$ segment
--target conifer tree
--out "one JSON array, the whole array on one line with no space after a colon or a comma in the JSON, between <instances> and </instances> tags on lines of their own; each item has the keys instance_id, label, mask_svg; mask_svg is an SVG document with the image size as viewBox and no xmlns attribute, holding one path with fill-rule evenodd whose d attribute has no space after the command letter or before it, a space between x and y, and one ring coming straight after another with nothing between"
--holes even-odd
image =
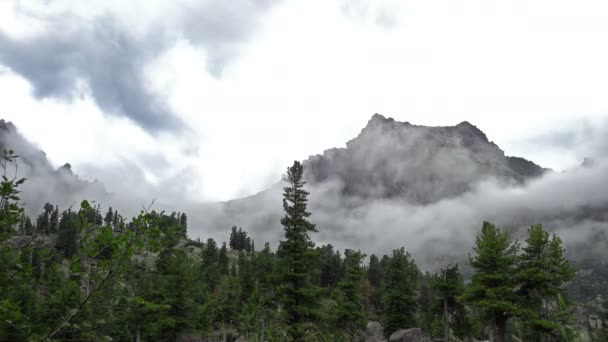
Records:
<instances>
[{"instance_id":1,"label":"conifer tree","mask_svg":"<svg viewBox=\"0 0 608 342\"><path fill-rule=\"evenodd\" d=\"M459 271L458 265L449 265L441 270L440 274L434 276L433 279L432 285L439 293L442 302L443 310L443 317L444 339L447 342L450 340L450 313L456 310L458 306L457 303L457 297L461 295L464 289L464 284L462 276Z\"/></svg>"},{"instance_id":2,"label":"conifer tree","mask_svg":"<svg viewBox=\"0 0 608 342\"><path fill-rule=\"evenodd\" d=\"M228 275L230 272L230 261L228 255L227 245L226 242L223 242L218 254L218 260L219 270L221 275Z\"/></svg>"},{"instance_id":3,"label":"conifer tree","mask_svg":"<svg viewBox=\"0 0 608 342\"><path fill-rule=\"evenodd\" d=\"M201 257L202 257L201 267L202 267L201 273L203 282L206 284L209 291L213 291L220 282L221 273L219 262L219 251L216 243L212 238L208 239L203 248Z\"/></svg>"},{"instance_id":4,"label":"conifer tree","mask_svg":"<svg viewBox=\"0 0 608 342\"><path fill-rule=\"evenodd\" d=\"M518 243L513 241L507 231L502 231L494 225L484 221L481 233L476 239L476 245L473 249L475 254L469 257L469 262L474 271L472 282L463 295L465 300L482 311L485 318L489 321L494 332L496 341L505 342L506 325L508 320L518 313L517 298L515 291L517 285L514 278L518 259L517 255L519 248Z\"/></svg>"},{"instance_id":5,"label":"conifer tree","mask_svg":"<svg viewBox=\"0 0 608 342\"><path fill-rule=\"evenodd\" d=\"M382 315L384 332L387 336L399 329L404 329L411 328L416 326L416 316L418 308L416 297L417 275L418 271L416 266L409 254L405 252L404 247L393 251L392 255L387 261L385 279L383 286L382 309Z\"/></svg>"},{"instance_id":6,"label":"conifer tree","mask_svg":"<svg viewBox=\"0 0 608 342\"><path fill-rule=\"evenodd\" d=\"M57 232L59 223L59 210L58 206L55 206L54 211L53 209L49 217L49 233L53 234Z\"/></svg>"},{"instance_id":7,"label":"conifer tree","mask_svg":"<svg viewBox=\"0 0 608 342\"><path fill-rule=\"evenodd\" d=\"M523 253L520 257L518 271L516 277L519 287L518 293L521 297L521 305L520 316L525 324L530 330L529 340L539 340L546 336L557 336L562 327L557 317L553 318L547 308L547 303L555 302L564 282L572 279L574 275L574 270L565 257L561 241L556 235L549 239L549 233L545 231L542 225L535 225L530 228L526 246L522 248Z\"/></svg>"},{"instance_id":8,"label":"conifer tree","mask_svg":"<svg viewBox=\"0 0 608 342\"><path fill-rule=\"evenodd\" d=\"M315 265L313 243L310 239L309 233L317 231L314 224L310 223L307 219L311 214L307 211L308 192L304 190L303 165L296 160L293 165L287 169L287 178L288 186L284 188L283 208L286 214L281 220L285 234L285 240L281 241L278 250L278 255L282 266L281 293L281 302L285 313L290 335L293 339L298 340L302 338L315 316L316 291L311 282L311 270Z\"/></svg>"},{"instance_id":9,"label":"conifer tree","mask_svg":"<svg viewBox=\"0 0 608 342\"><path fill-rule=\"evenodd\" d=\"M345 278L338 283L338 289L340 294L338 306L338 317L337 321L340 328L344 329L351 335L357 331L363 329L366 323L366 316L362 302L361 285L362 280L365 274L364 270L361 265L362 260L365 256L359 251L347 250L345 252Z\"/></svg>"},{"instance_id":10,"label":"conifer tree","mask_svg":"<svg viewBox=\"0 0 608 342\"><path fill-rule=\"evenodd\" d=\"M76 227L77 215L76 213L68 210L63 212L60 220L59 225L56 244L56 248L62 252L64 257L70 258L76 253L78 244L77 241L77 236L78 232Z\"/></svg>"},{"instance_id":11,"label":"conifer tree","mask_svg":"<svg viewBox=\"0 0 608 342\"><path fill-rule=\"evenodd\" d=\"M108 211L105 216L104 219L104 224L108 226L112 225L114 222L114 215L112 207L109 207Z\"/></svg>"}]
</instances>

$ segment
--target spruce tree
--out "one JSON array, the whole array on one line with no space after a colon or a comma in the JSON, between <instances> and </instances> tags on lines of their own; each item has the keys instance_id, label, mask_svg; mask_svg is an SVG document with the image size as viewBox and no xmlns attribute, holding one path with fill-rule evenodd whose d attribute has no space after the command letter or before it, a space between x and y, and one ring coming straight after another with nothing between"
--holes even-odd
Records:
<instances>
[{"instance_id":1,"label":"spruce tree","mask_svg":"<svg viewBox=\"0 0 608 342\"><path fill-rule=\"evenodd\" d=\"M561 241L556 235L549 239L549 233L545 231L542 225L534 225L529 230L529 236L526 241L527 245L522 249L523 253L520 257L518 271L516 276L519 287L518 293L521 297L521 307L520 316L525 325L530 329L528 340L541 340L546 336L557 336L562 327L561 321L547 310L547 303L556 303L557 297L564 282L572 279L574 275L574 270L565 257Z\"/></svg>"},{"instance_id":2,"label":"spruce tree","mask_svg":"<svg viewBox=\"0 0 608 342\"><path fill-rule=\"evenodd\" d=\"M108 211L105 216L104 219L104 224L108 226L112 225L114 222L114 215L112 207L109 207Z\"/></svg>"},{"instance_id":3,"label":"spruce tree","mask_svg":"<svg viewBox=\"0 0 608 342\"><path fill-rule=\"evenodd\" d=\"M447 342L451 339L449 337L450 331L450 314L458 308L457 297L461 295L464 289L464 284L462 276L459 271L458 265L449 265L446 267L441 269L441 272L433 277L432 285L438 292L442 302L443 312L443 317L444 339Z\"/></svg>"},{"instance_id":4,"label":"spruce tree","mask_svg":"<svg viewBox=\"0 0 608 342\"><path fill-rule=\"evenodd\" d=\"M388 336L397 330L411 328L416 326L416 317L418 309L418 304L416 300L416 291L418 270L409 253L405 252L404 247L393 251L392 256L388 259L384 281L382 303L382 315L384 331L385 335Z\"/></svg>"},{"instance_id":5,"label":"spruce tree","mask_svg":"<svg viewBox=\"0 0 608 342\"><path fill-rule=\"evenodd\" d=\"M201 273L202 279L209 291L213 291L219 283L221 279L221 272L219 262L219 251L216 243L212 238L208 239L203 248L201 258L202 258L201 265L202 268Z\"/></svg>"},{"instance_id":6,"label":"spruce tree","mask_svg":"<svg viewBox=\"0 0 608 342\"><path fill-rule=\"evenodd\" d=\"M232 250L236 250L237 248L238 242L237 244L238 235L237 228L238 227L234 226L231 229L231 233L229 239L229 246Z\"/></svg>"},{"instance_id":7,"label":"spruce tree","mask_svg":"<svg viewBox=\"0 0 608 342\"><path fill-rule=\"evenodd\" d=\"M285 240L281 241L278 250L278 256L282 266L281 293L281 302L286 318L286 322L289 328L289 335L296 340L301 340L315 317L315 308L317 300L315 287L311 284L311 270L315 265L313 245L308 233L317 231L314 224L310 223L307 219L311 214L307 211L308 192L304 190L303 167L300 162L295 161L293 165L287 169L287 176L284 180L289 183L284 189L283 208L286 214L281 220L285 234Z\"/></svg>"},{"instance_id":8,"label":"spruce tree","mask_svg":"<svg viewBox=\"0 0 608 342\"><path fill-rule=\"evenodd\" d=\"M338 283L338 290L340 294L338 306L338 317L337 321L340 328L344 329L351 335L365 327L366 321L366 316L363 304L363 300L361 292L361 283L365 273L363 267L361 266L362 260L365 256L359 251L347 250L345 252L345 278Z\"/></svg>"},{"instance_id":9,"label":"spruce tree","mask_svg":"<svg viewBox=\"0 0 608 342\"><path fill-rule=\"evenodd\" d=\"M465 290L464 299L482 311L484 316L490 323L494 331L496 341L505 342L506 325L508 320L518 313L517 298L515 291L517 286L514 275L516 271L519 247L518 243L513 241L507 231L502 231L494 225L484 221L481 233L476 239L476 245L473 249L475 254L469 257L469 262L474 271L471 285Z\"/></svg>"},{"instance_id":10,"label":"spruce tree","mask_svg":"<svg viewBox=\"0 0 608 342\"><path fill-rule=\"evenodd\" d=\"M218 254L218 260L219 270L221 275L228 275L230 272L230 261L228 255L227 245L226 242L223 242Z\"/></svg>"}]
</instances>

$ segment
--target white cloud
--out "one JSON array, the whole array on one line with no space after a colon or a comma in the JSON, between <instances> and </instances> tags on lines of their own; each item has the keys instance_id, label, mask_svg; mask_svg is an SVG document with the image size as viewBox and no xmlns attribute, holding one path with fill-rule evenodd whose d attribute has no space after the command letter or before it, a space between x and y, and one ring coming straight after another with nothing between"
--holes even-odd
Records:
<instances>
[{"instance_id":1,"label":"white cloud","mask_svg":"<svg viewBox=\"0 0 608 342\"><path fill-rule=\"evenodd\" d=\"M413 124L452 125L465 120L474 123L509 154L525 156L547 167L562 169L579 163L586 151L556 149L528 139L587 118L592 123L608 116L608 46L603 43L608 27L608 4L602 1L517 1L503 2L473 1L355 1L345 8L345 1L303 0L282 2L264 17L257 33L242 45L240 56L227 65L219 78L208 71L209 52L182 38L144 69L150 86L162 94L175 113L192 128L185 136L151 136L126 119L103 115L85 91L81 99L70 102L34 99L26 82L8 71L0 74L4 116L15 122L24 134L42 147L56 164L70 161L78 174L78 165L97 165L101 169L128 157L146 169L155 180L169 179L185 168L192 168L199 184L192 187L188 196L204 199L226 199L258 191L278 179L288 163L343 144L356 135L375 111ZM129 20L134 30L143 30L161 17L169 28L180 9L168 2L97 2L56 1L52 11L70 10L84 17L109 11ZM27 32L20 17L0 10L0 30L14 34ZM150 155L161 155L169 165L141 161ZM87 167L87 177L95 178L94 168ZM35 10L49 11L44 5Z\"/></svg>"}]
</instances>

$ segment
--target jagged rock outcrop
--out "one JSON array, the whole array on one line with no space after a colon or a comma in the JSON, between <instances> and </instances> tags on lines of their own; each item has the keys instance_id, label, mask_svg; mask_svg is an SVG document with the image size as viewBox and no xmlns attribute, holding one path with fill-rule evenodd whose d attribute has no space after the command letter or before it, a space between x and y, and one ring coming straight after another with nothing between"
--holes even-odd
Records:
<instances>
[{"instance_id":1,"label":"jagged rock outcrop","mask_svg":"<svg viewBox=\"0 0 608 342\"><path fill-rule=\"evenodd\" d=\"M366 198L404 198L413 203L428 204L445 198L457 196L469 190L474 183L487 178L493 178L507 184L522 184L527 180L543 175L547 170L530 161L517 157L509 157L480 130L475 126L466 121L452 127L439 127L417 126L375 114L357 137L348 142L346 148L336 148L325 151L322 155L311 156L305 163L306 177L311 183L336 182L342 185L342 194Z\"/></svg>"}]
</instances>

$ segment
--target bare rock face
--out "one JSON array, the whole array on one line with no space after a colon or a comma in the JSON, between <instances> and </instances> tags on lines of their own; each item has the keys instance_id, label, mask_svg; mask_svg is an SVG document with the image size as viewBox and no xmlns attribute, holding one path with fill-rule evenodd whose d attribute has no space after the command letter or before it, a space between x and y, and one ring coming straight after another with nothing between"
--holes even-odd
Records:
<instances>
[{"instance_id":1,"label":"bare rock face","mask_svg":"<svg viewBox=\"0 0 608 342\"><path fill-rule=\"evenodd\" d=\"M347 143L347 147L327 150L321 155L311 157L305 163L306 176L312 184L333 181L342 184L342 194L366 198L404 198L413 203L424 204L435 202L444 198L457 196L469 190L474 183L487 178L496 179L506 184L520 184L529 179L540 176L548 170L522 158L505 156L504 152L487 137L480 129L466 121L452 127L439 127L417 126L375 114L357 137Z\"/></svg>"},{"instance_id":2,"label":"bare rock face","mask_svg":"<svg viewBox=\"0 0 608 342\"><path fill-rule=\"evenodd\" d=\"M433 341L431 337L424 333L421 329L417 328L413 328L411 329L402 329L395 332L389 337L389 342L431 342Z\"/></svg>"}]
</instances>

